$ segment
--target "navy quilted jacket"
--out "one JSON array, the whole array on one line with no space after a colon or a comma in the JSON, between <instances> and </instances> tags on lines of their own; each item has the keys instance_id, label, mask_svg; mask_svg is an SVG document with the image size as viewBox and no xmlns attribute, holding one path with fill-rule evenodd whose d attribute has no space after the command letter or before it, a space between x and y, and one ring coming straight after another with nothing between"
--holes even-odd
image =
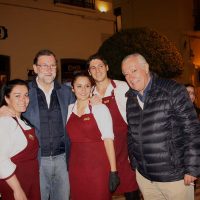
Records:
<instances>
[{"instance_id":1,"label":"navy quilted jacket","mask_svg":"<svg viewBox=\"0 0 200 200\"><path fill-rule=\"evenodd\" d=\"M156 74L152 74L152 83L151 88L145 99L143 111L139 106L136 95L131 88L127 93L128 98L127 103L128 137L128 145L129 155L132 166L138 170L143 176L152 181L167 182L183 179L184 174L189 174L195 176L195 177L199 175L200 167L200 123L197 117L194 107L190 100L185 87L172 80L163 79L159 78Z\"/></svg>"}]
</instances>

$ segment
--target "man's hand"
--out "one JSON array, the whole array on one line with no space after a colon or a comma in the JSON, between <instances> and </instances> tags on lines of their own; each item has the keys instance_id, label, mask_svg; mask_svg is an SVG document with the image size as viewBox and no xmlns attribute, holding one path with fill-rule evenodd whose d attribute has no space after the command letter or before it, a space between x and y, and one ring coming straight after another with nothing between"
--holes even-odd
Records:
<instances>
[{"instance_id":1,"label":"man's hand","mask_svg":"<svg viewBox=\"0 0 200 200\"><path fill-rule=\"evenodd\" d=\"M1 107L0 108L0 117L10 116L11 117L15 117L16 115L14 111L7 106L3 106Z\"/></svg>"},{"instance_id":2,"label":"man's hand","mask_svg":"<svg viewBox=\"0 0 200 200\"><path fill-rule=\"evenodd\" d=\"M90 98L90 104L93 105L98 105L102 103L102 98L100 96L96 95L95 95L91 97Z\"/></svg>"},{"instance_id":3,"label":"man's hand","mask_svg":"<svg viewBox=\"0 0 200 200\"><path fill-rule=\"evenodd\" d=\"M184 184L187 185L193 185L195 180L198 179L196 177L186 174L184 176Z\"/></svg>"}]
</instances>

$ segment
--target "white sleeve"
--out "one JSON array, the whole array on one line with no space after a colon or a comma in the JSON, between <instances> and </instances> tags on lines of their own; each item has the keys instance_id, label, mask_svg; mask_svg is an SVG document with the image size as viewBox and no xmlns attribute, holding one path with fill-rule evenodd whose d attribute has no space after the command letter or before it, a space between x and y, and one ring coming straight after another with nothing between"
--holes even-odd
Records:
<instances>
[{"instance_id":1,"label":"white sleeve","mask_svg":"<svg viewBox=\"0 0 200 200\"><path fill-rule=\"evenodd\" d=\"M74 105L75 104L70 104L68 107L68 111L67 122L70 116L71 116Z\"/></svg>"},{"instance_id":2,"label":"white sleeve","mask_svg":"<svg viewBox=\"0 0 200 200\"><path fill-rule=\"evenodd\" d=\"M114 89L116 100L116 102L118 106L120 113L122 116L125 122L127 123L126 114L126 107L127 97L125 95L126 93L129 89L129 87L127 83L123 81L115 81L117 87Z\"/></svg>"},{"instance_id":3,"label":"white sleeve","mask_svg":"<svg viewBox=\"0 0 200 200\"><path fill-rule=\"evenodd\" d=\"M94 105L92 108L92 112L97 123L97 125L100 131L102 136L101 137L103 141L106 138L114 139L113 126L111 115L108 108L103 104L99 104L101 105Z\"/></svg>"},{"instance_id":4,"label":"white sleeve","mask_svg":"<svg viewBox=\"0 0 200 200\"><path fill-rule=\"evenodd\" d=\"M1 117L0 120L0 179L4 179L8 177L13 174L16 168L16 165L12 162L10 158L10 154L12 150L13 146L13 140L12 135L16 128L16 123L12 120L11 120L7 117Z\"/></svg>"}]
</instances>

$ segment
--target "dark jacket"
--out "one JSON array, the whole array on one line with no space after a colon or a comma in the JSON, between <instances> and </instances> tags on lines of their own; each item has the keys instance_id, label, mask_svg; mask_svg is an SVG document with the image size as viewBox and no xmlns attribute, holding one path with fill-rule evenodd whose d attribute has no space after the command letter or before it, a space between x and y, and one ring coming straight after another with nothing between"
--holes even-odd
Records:
<instances>
[{"instance_id":1,"label":"dark jacket","mask_svg":"<svg viewBox=\"0 0 200 200\"><path fill-rule=\"evenodd\" d=\"M41 146L40 137L41 137L40 132L40 121L39 110L37 94L37 88L34 83L34 81L33 81L29 83L29 94L30 102L28 107L26 111L23 115L24 117L30 121L30 122L34 127L36 131L36 134L39 140ZM58 85L57 87L59 87L56 91L56 92L60 106L62 117L62 121L64 129L66 124L67 119L68 109L68 105L69 105L75 101L75 98L72 92L70 87L65 85L60 85L60 84L56 82L54 83ZM68 157L70 146L70 144L67 132L65 135L65 148L67 159ZM39 150L39 157L40 159L40 154L41 152Z\"/></svg>"},{"instance_id":2,"label":"dark jacket","mask_svg":"<svg viewBox=\"0 0 200 200\"><path fill-rule=\"evenodd\" d=\"M136 94L131 88L127 93L128 98L127 103L128 138L128 147L130 159L132 166L138 170L143 176L152 181L167 182L179 180L183 179L184 174L189 174L195 177L199 175L200 165L200 123L198 119L185 87L172 80L168 80L159 78L154 74L152 74L152 84L150 89L148 92L144 102L144 108L142 110L138 103Z\"/></svg>"},{"instance_id":3,"label":"dark jacket","mask_svg":"<svg viewBox=\"0 0 200 200\"><path fill-rule=\"evenodd\" d=\"M193 104L195 109L198 117L200 120L200 108L198 107L197 106L194 102Z\"/></svg>"}]
</instances>

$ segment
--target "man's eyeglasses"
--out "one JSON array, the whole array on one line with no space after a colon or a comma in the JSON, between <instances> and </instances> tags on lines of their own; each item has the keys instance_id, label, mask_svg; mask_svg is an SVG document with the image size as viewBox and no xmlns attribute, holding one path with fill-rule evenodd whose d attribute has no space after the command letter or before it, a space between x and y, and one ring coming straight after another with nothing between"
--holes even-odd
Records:
<instances>
[{"instance_id":1,"label":"man's eyeglasses","mask_svg":"<svg viewBox=\"0 0 200 200\"><path fill-rule=\"evenodd\" d=\"M42 69L46 69L51 68L52 69L56 69L57 65L55 64L50 65L44 64L40 64L42 65L38 64L36 65L42 68Z\"/></svg>"}]
</instances>

